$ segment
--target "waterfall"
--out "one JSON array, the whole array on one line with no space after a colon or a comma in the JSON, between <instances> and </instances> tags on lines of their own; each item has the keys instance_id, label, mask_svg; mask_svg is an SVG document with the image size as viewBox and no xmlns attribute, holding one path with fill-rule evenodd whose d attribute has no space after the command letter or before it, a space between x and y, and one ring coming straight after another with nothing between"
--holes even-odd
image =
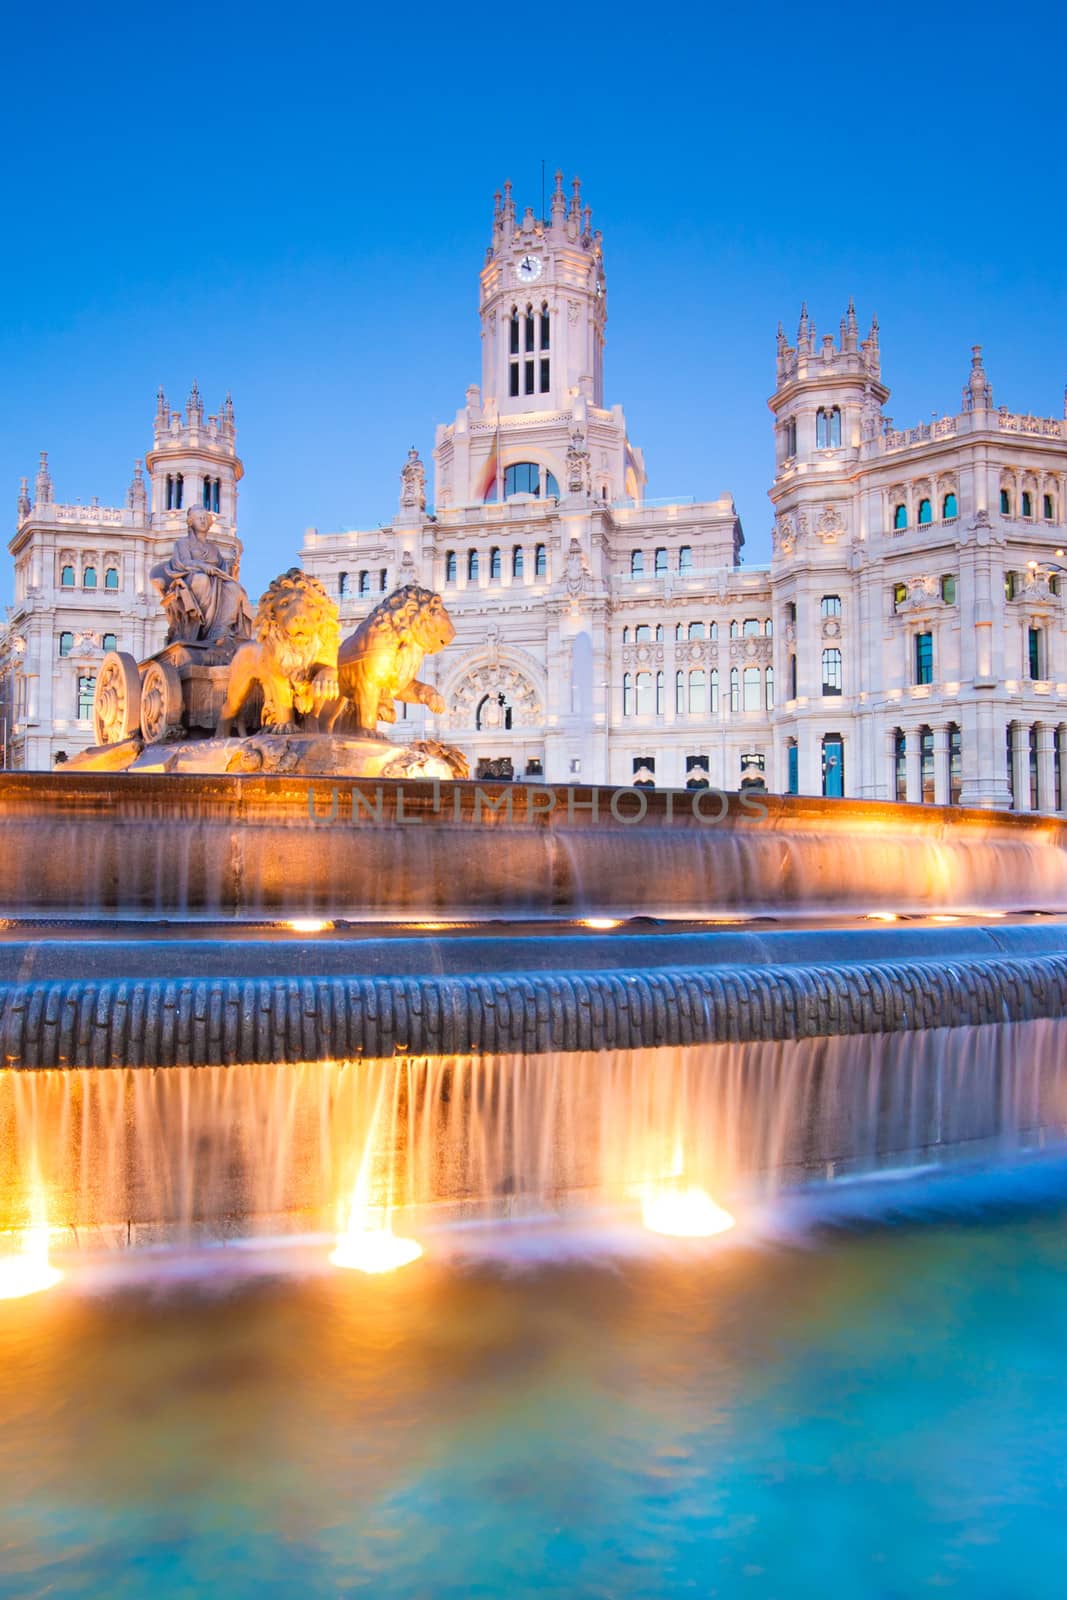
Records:
<instances>
[{"instance_id":1,"label":"waterfall","mask_svg":"<svg viewBox=\"0 0 1067 1600\"><path fill-rule=\"evenodd\" d=\"M947 1159L962 1153L1010 1152L1067 1126L1067 1020L951 1030L641 1051L520 1057L451 1057L290 1065L0 1072L0 1221L9 1229L25 1226L34 1182L44 1184L51 1226L95 1230L231 1233L288 1222L331 1227L361 1174L372 1203L419 1206L443 1202L542 1207L580 1196L613 1202L645 1183L676 1175L719 1196L766 1191L799 1179Z\"/></svg>"}]
</instances>

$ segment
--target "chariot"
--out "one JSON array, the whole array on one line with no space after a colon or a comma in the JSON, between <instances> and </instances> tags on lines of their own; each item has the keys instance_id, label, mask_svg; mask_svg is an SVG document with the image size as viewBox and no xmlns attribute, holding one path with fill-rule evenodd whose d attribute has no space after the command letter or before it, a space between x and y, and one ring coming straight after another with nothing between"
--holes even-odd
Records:
<instances>
[{"instance_id":1,"label":"chariot","mask_svg":"<svg viewBox=\"0 0 1067 1600\"><path fill-rule=\"evenodd\" d=\"M190 736L210 736L216 730L225 699L231 661L239 640L211 642L173 642L141 662L125 651L109 651L98 671L93 704L93 726L97 745L115 744L140 736L148 746Z\"/></svg>"}]
</instances>

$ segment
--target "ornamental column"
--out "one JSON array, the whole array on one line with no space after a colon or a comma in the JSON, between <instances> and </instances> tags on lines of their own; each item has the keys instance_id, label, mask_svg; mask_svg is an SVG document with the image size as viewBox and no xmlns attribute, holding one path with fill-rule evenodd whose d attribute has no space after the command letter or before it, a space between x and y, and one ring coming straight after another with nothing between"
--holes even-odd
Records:
<instances>
[{"instance_id":1,"label":"ornamental column","mask_svg":"<svg viewBox=\"0 0 1067 1600\"><path fill-rule=\"evenodd\" d=\"M1019 812L1028 812L1032 809L1030 801L1029 742L1030 729L1026 723L1014 722L1011 726L1012 771L1014 794L1014 811Z\"/></svg>"},{"instance_id":2,"label":"ornamental column","mask_svg":"<svg viewBox=\"0 0 1067 1600\"><path fill-rule=\"evenodd\" d=\"M1056 803L1055 784L1055 751L1056 729L1054 725L1040 721L1036 726L1038 772L1038 809L1044 812L1054 812Z\"/></svg>"},{"instance_id":3,"label":"ornamental column","mask_svg":"<svg viewBox=\"0 0 1067 1600\"><path fill-rule=\"evenodd\" d=\"M920 736L918 728L913 726L905 730L906 780L906 798L909 803L920 803L922 799L920 755Z\"/></svg>"},{"instance_id":4,"label":"ornamental column","mask_svg":"<svg viewBox=\"0 0 1067 1600\"><path fill-rule=\"evenodd\" d=\"M940 806L949 804L950 800L948 726L941 725L933 729L934 777L935 803Z\"/></svg>"}]
</instances>

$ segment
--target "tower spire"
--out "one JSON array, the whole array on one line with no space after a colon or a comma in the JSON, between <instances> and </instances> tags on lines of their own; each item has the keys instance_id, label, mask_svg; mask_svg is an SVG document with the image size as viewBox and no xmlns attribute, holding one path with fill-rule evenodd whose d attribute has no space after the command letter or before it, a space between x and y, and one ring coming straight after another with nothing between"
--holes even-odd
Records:
<instances>
[{"instance_id":1,"label":"tower spire","mask_svg":"<svg viewBox=\"0 0 1067 1600\"><path fill-rule=\"evenodd\" d=\"M26 477L21 477L17 506L17 518L19 523L25 520L30 514L32 508L28 491L28 481Z\"/></svg>"},{"instance_id":2,"label":"tower spire","mask_svg":"<svg viewBox=\"0 0 1067 1600\"><path fill-rule=\"evenodd\" d=\"M35 502L38 508L42 506L53 502L54 492L52 479L49 471L47 451L40 451L39 465L35 480Z\"/></svg>"}]
</instances>

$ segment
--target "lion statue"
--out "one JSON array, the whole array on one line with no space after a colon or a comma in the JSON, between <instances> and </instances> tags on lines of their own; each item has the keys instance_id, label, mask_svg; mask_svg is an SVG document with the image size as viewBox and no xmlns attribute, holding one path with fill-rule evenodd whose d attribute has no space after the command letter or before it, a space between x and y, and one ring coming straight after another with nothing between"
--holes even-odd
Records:
<instances>
[{"instance_id":1,"label":"lion statue","mask_svg":"<svg viewBox=\"0 0 1067 1600\"><path fill-rule=\"evenodd\" d=\"M425 657L451 643L456 633L440 595L413 583L398 588L377 606L340 647L337 659L337 684L340 695L352 705L356 729L365 733L376 733L378 721L396 722L394 700L423 705L438 716L446 711L444 701L434 688L418 680L416 675Z\"/></svg>"},{"instance_id":2,"label":"lion statue","mask_svg":"<svg viewBox=\"0 0 1067 1600\"><path fill-rule=\"evenodd\" d=\"M340 633L337 608L319 581L295 566L274 580L259 601L255 619L255 639L240 646L232 658L225 699L217 730L221 738L229 735L236 721L242 735L254 730L245 725L254 708L253 688L258 685L262 693L261 726L278 735L297 731L297 718L320 717L327 706L337 702L337 664Z\"/></svg>"}]
</instances>

